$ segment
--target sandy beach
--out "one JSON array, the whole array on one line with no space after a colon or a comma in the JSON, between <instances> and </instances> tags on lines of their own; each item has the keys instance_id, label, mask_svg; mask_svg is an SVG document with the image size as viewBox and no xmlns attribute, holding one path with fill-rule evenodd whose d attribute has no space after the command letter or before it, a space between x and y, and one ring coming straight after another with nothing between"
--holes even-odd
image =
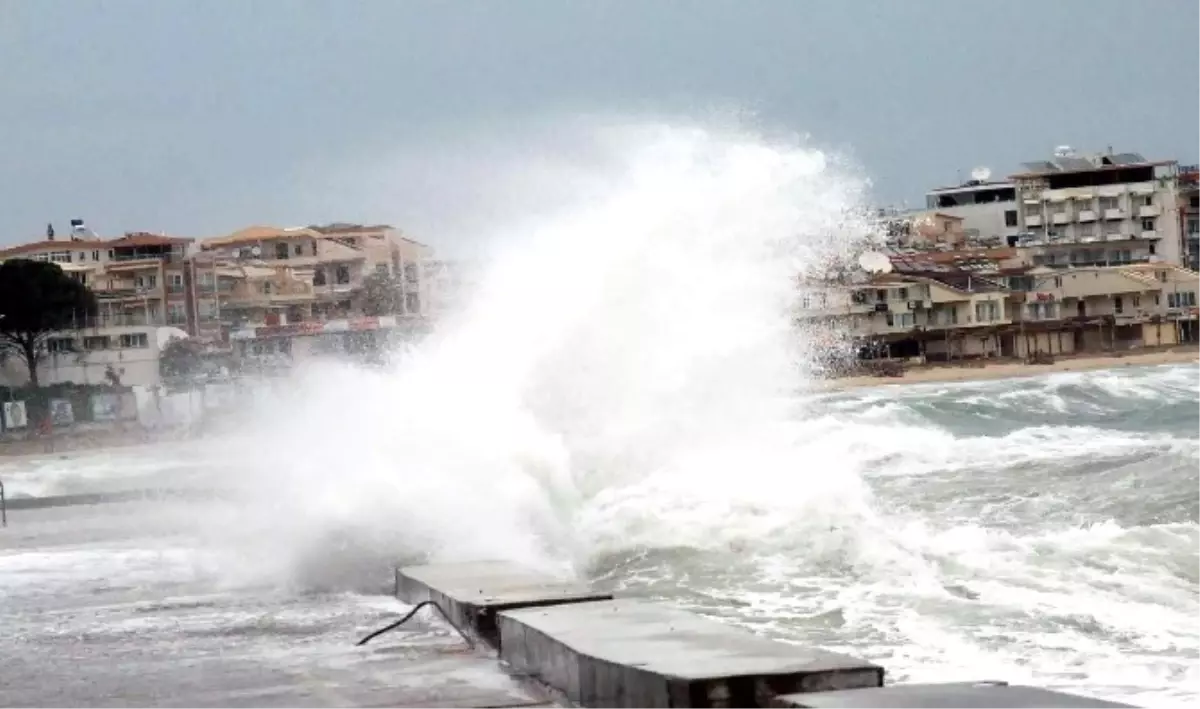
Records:
<instances>
[{"instance_id":1,"label":"sandy beach","mask_svg":"<svg viewBox=\"0 0 1200 709\"><path fill-rule=\"evenodd\" d=\"M854 388L923 383L975 381L1031 376L1059 372L1085 371L1126 367L1184 363L1200 361L1200 348L1193 345L1148 352L1129 352L1101 355L1084 355L1059 359L1051 364L1031 365L1020 362L1000 361L982 366L923 365L909 368L902 377L855 376L828 380L821 383L820 388L828 390L841 390Z\"/></svg>"}]
</instances>

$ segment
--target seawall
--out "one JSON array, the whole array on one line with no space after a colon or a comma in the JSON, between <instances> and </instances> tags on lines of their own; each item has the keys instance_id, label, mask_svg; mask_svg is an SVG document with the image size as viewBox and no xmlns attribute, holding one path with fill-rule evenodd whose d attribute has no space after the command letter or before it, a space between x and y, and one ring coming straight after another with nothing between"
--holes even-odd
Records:
<instances>
[{"instance_id":1,"label":"seawall","mask_svg":"<svg viewBox=\"0 0 1200 709\"><path fill-rule=\"evenodd\" d=\"M588 707L1120 707L1127 705L993 680L963 683L886 685L884 667L852 656L779 642L647 599L616 597L581 584L543 575L506 562L481 562L396 568L395 593L403 602L435 604L458 630L491 648L506 672L535 683L565 704Z\"/></svg>"}]
</instances>

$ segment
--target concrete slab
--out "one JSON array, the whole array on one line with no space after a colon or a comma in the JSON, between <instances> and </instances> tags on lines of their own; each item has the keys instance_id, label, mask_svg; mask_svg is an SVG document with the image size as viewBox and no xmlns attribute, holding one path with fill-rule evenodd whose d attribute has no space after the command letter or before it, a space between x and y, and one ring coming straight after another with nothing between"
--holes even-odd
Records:
<instances>
[{"instance_id":1,"label":"concrete slab","mask_svg":"<svg viewBox=\"0 0 1200 709\"><path fill-rule=\"evenodd\" d=\"M508 562L490 561L468 563L413 566L398 568L395 575L395 593L400 600L414 604L431 599L444 609L456 625L473 633L493 647L499 648L501 641L496 626L496 614L506 610L612 599L612 594L590 590L586 585L545 575Z\"/></svg>"},{"instance_id":2,"label":"concrete slab","mask_svg":"<svg viewBox=\"0 0 1200 709\"><path fill-rule=\"evenodd\" d=\"M768 640L743 630L641 598L606 601L505 611L499 615L500 659L516 672L529 675L565 694L568 701L588 707L670 707L765 706L772 696L788 693L881 686L884 672L879 666L845 655Z\"/></svg>"},{"instance_id":3,"label":"concrete slab","mask_svg":"<svg viewBox=\"0 0 1200 709\"><path fill-rule=\"evenodd\" d=\"M975 683L954 683L895 685L885 687L786 695L777 697L771 704L777 707L800 707L830 709L851 709L875 707L914 708L974 708L995 709L1042 708L1127 707L1132 706L1038 688L997 682L979 682Z\"/></svg>"}]
</instances>

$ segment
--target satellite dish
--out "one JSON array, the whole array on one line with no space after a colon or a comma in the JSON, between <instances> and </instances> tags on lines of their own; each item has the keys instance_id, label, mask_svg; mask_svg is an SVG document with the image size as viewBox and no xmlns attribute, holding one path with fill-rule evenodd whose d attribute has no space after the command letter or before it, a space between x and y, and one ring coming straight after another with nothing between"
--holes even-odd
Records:
<instances>
[{"instance_id":1,"label":"satellite dish","mask_svg":"<svg viewBox=\"0 0 1200 709\"><path fill-rule=\"evenodd\" d=\"M250 251L252 256L256 258L261 255L261 247L256 245L251 247Z\"/></svg>"},{"instance_id":2,"label":"satellite dish","mask_svg":"<svg viewBox=\"0 0 1200 709\"><path fill-rule=\"evenodd\" d=\"M859 256L858 263L863 270L872 273L888 273L892 271L893 267L891 262L887 255L877 252L865 252Z\"/></svg>"},{"instance_id":3,"label":"satellite dish","mask_svg":"<svg viewBox=\"0 0 1200 709\"><path fill-rule=\"evenodd\" d=\"M988 180L992 174L990 168L983 166L973 168L970 174L971 174L971 178L980 182L984 182Z\"/></svg>"},{"instance_id":4,"label":"satellite dish","mask_svg":"<svg viewBox=\"0 0 1200 709\"><path fill-rule=\"evenodd\" d=\"M1074 154L1074 149L1068 145L1061 145L1056 147L1054 154L1056 158L1072 157Z\"/></svg>"}]
</instances>

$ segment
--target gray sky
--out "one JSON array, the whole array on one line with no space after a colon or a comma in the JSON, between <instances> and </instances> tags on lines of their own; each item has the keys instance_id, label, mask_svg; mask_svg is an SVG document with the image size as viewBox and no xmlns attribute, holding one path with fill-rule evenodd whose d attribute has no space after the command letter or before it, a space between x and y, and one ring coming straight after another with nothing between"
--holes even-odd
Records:
<instances>
[{"instance_id":1,"label":"gray sky","mask_svg":"<svg viewBox=\"0 0 1200 709\"><path fill-rule=\"evenodd\" d=\"M702 116L715 109L744 108L769 127L809 134L816 143L848 152L873 180L878 201L916 203L927 188L950 183L976 165L988 165L1000 176L1064 143L1085 151L1114 149L1197 162L1200 5L1196 0L1007 0L1001 3L940 0L611 1L498 0L490 2L259 0L0 0L0 245L39 238L49 220L65 231L68 218L80 216L104 236L140 229L207 238L256 222L288 225L313 221L389 221L440 247L465 238L463 229L438 231L437 212L479 211L478 192L492 190L480 165L556 117L592 112ZM456 168L473 175L456 194Z\"/></svg>"}]
</instances>

